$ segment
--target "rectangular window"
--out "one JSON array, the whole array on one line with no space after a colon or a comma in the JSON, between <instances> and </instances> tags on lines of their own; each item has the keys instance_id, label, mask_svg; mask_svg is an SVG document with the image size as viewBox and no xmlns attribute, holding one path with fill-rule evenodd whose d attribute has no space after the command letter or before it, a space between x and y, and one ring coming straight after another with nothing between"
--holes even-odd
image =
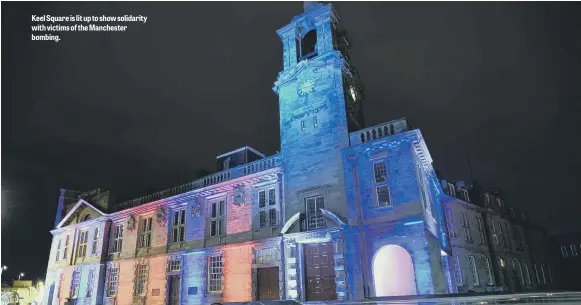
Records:
<instances>
[{"instance_id":1,"label":"rectangular window","mask_svg":"<svg viewBox=\"0 0 581 305\"><path fill-rule=\"evenodd\" d=\"M303 121L305 120L301 121L301 131L304 131L305 129L305 121Z\"/></svg>"},{"instance_id":2,"label":"rectangular window","mask_svg":"<svg viewBox=\"0 0 581 305\"><path fill-rule=\"evenodd\" d=\"M474 256L468 256L469 265L472 273L473 284L474 286L478 286L480 285L479 280L477 267L476 265Z\"/></svg>"},{"instance_id":3,"label":"rectangular window","mask_svg":"<svg viewBox=\"0 0 581 305\"><path fill-rule=\"evenodd\" d=\"M122 251L123 239L123 224L115 224L111 233L112 238L111 241L110 250L109 254L119 253Z\"/></svg>"},{"instance_id":4,"label":"rectangular window","mask_svg":"<svg viewBox=\"0 0 581 305\"><path fill-rule=\"evenodd\" d=\"M78 296L80 286L81 272L82 271L78 270L73 272L71 290L71 295L73 298L77 298Z\"/></svg>"},{"instance_id":5,"label":"rectangular window","mask_svg":"<svg viewBox=\"0 0 581 305\"><path fill-rule=\"evenodd\" d=\"M517 261L521 283L523 285L525 285L525 280L523 271L522 266L520 261Z\"/></svg>"},{"instance_id":6,"label":"rectangular window","mask_svg":"<svg viewBox=\"0 0 581 305\"><path fill-rule=\"evenodd\" d=\"M466 242L473 242L473 240L471 234L471 230L468 221L466 213L461 213L463 230L464 231L465 239Z\"/></svg>"},{"instance_id":7,"label":"rectangular window","mask_svg":"<svg viewBox=\"0 0 581 305\"><path fill-rule=\"evenodd\" d=\"M272 188L268 190L268 198L269 206L272 206L276 204L276 197L275 190L276 189Z\"/></svg>"},{"instance_id":8,"label":"rectangular window","mask_svg":"<svg viewBox=\"0 0 581 305\"><path fill-rule=\"evenodd\" d=\"M79 259L80 258L84 258L86 256L88 243L88 231L81 231L80 234L79 239L78 250L77 250Z\"/></svg>"},{"instance_id":9,"label":"rectangular window","mask_svg":"<svg viewBox=\"0 0 581 305\"><path fill-rule=\"evenodd\" d=\"M221 254L216 256L210 256L208 259L208 292L213 293L218 293L222 291L222 286L223 264L223 258Z\"/></svg>"},{"instance_id":10,"label":"rectangular window","mask_svg":"<svg viewBox=\"0 0 581 305\"><path fill-rule=\"evenodd\" d=\"M99 240L100 232L99 228L95 228L92 243L92 250L91 252L94 256L97 252L98 248L98 244Z\"/></svg>"},{"instance_id":11,"label":"rectangular window","mask_svg":"<svg viewBox=\"0 0 581 305\"><path fill-rule=\"evenodd\" d=\"M263 264L275 262L280 261L280 257L278 249L274 248L267 248L269 249L265 249L257 250L255 252L255 264Z\"/></svg>"},{"instance_id":12,"label":"rectangular window","mask_svg":"<svg viewBox=\"0 0 581 305\"><path fill-rule=\"evenodd\" d=\"M109 269L107 281L106 291L107 297L114 297L116 294L117 289L118 285L119 273L119 266L110 266Z\"/></svg>"},{"instance_id":13,"label":"rectangular window","mask_svg":"<svg viewBox=\"0 0 581 305\"><path fill-rule=\"evenodd\" d=\"M264 191L259 191L259 208L264 208L266 205L266 192Z\"/></svg>"},{"instance_id":14,"label":"rectangular window","mask_svg":"<svg viewBox=\"0 0 581 305\"><path fill-rule=\"evenodd\" d=\"M450 196L456 197L456 193L454 185L452 183L448 183L447 186L447 191Z\"/></svg>"},{"instance_id":15,"label":"rectangular window","mask_svg":"<svg viewBox=\"0 0 581 305\"><path fill-rule=\"evenodd\" d=\"M381 161L382 162L378 162L374 163L374 178L376 183L382 183L387 181L387 177L386 168L385 162Z\"/></svg>"},{"instance_id":16,"label":"rectangular window","mask_svg":"<svg viewBox=\"0 0 581 305\"><path fill-rule=\"evenodd\" d=\"M453 258L454 262L454 269L457 286L462 286L463 284L462 274L461 269L460 263L460 259L458 256Z\"/></svg>"},{"instance_id":17,"label":"rectangular window","mask_svg":"<svg viewBox=\"0 0 581 305\"><path fill-rule=\"evenodd\" d=\"M70 235L67 235L65 239L65 242L63 254L63 259L67 259L68 250Z\"/></svg>"},{"instance_id":18,"label":"rectangular window","mask_svg":"<svg viewBox=\"0 0 581 305\"><path fill-rule=\"evenodd\" d=\"M94 270L92 269L90 269L88 274L87 287L87 291L86 296L87 298L92 296L93 292L94 280Z\"/></svg>"},{"instance_id":19,"label":"rectangular window","mask_svg":"<svg viewBox=\"0 0 581 305\"><path fill-rule=\"evenodd\" d=\"M210 217L209 226L210 224L209 233L210 237L220 236L224 235L225 226L224 222L225 220L224 216L225 208L225 200L221 200L210 203Z\"/></svg>"},{"instance_id":20,"label":"rectangular window","mask_svg":"<svg viewBox=\"0 0 581 305\"><path fill-rule=\"evenodd\" d=\"M267 190L262 190L258 192L259 202L259 224L260 228L271 227L276 227L278 223L277 218L276 196L276 192L275 188L271 188Z\"/></svg>"},{"instance_id":21,"label":"rectangular window","mask_svg":"<svg viewBox=\"0 0 581 305\"><path fill-rule=\"evenodd\" d=\"M451 238L455 238L457 237L457 233L456 233L452 216L452 212L451 212L450 208L446 208L445 210L447 222L448 230L450 232L448 232Z\"/></svg>"},{"instance_id":22,"label":"rectangular window","mask_svg":"<svg viewBox=\"0 0 581 305\"><path fill-rule=\"evenodd\" d=\"M485 235L484 231L483 222L481 218L480 217L476 217L478 233L479 235L479 240L481 244L485 244Z\"/></svg>"},{"instance_id":23,"label":"rectangular window","mask_svg":"<svg viewBox=\"0 0 581 305\"><path fill-rule=\"evenodd\" d=\"M145 218L141 220L140 225L140 237L138 247L141 248L149 248L151 245L152 222L152 217L148 218Z\"/></svg>"},{"instance_id":24,"label":"rectangular window","mask_svg":"<svg viewBox=\"0 0 581 305\"><path fill-rule=\"evenodd\" d=\"M58 239L57 242L56 254L55 258L55 262L58 262L60 259L61 242L61 239Z\"/></svg>"},{"instance_id":25,"label":"rectangular window","mask_svg":"<svg viewBox=\"0 0 581 305\"><path fill-rule=\"evenodd\" d=\"M468 192L466 189L460 189L461 199L465 201L466 202L470 202L470 200Z\"/></svg>"},{"instance_id":26,"label":"rectangular window","mask_svg":"<svg viewBox=\"0 0 581 305\"><path fill-rule=\"evenodd\" d=\"M568 252L566 246L562 245L564 246L561 246L561 251L563 259L564 258L568 257Z\"/></svg>"},{"instance_id":27,"label":"rectangular window","mask_svg":"<svg viewBox=\"0 0 581 305\"><path fill-rule=\"evenodd\" d=\"M315 128L318 127L318 123L317 118L315 115L313 118L313 124Z\"/></svg>"},{"instance_id":28,"label":"rectangular window","mask_svg":"<svg viewBox=\"0 0 581 305\"><path fill-rule=\"evenodd\" d=\"M494 222L490 221L492 222L490 222L492 235L494 239L496 245L499 245L499 241Z\"/></svg>"},{"instance_id":29,"label":"rectangular window","mask_svg":"<svg viewBox=\"0 0 581 305\"><path fill-rule=\"evenodd\" d=\"M530 285L531 285L531 279L530 272L528 267L528 263L526 262L524 262L525 273L527 281L527 284Z\"/></svg>"},{"instance_id":30,"label":"rectangular window","mask_svg":"<svg viewBox=\"0 0 581 305\"><path fill-rule=\"evenodd\" d=\"M324 207L324 196L314 196L316 197L305 198L306 207L307 215L307 226L308 230L312 230L326 227L326 222L324 217L320 209Z\"/></svg>"},{"instance_id":31,"label":"rectangular window","mask_svg":"<svg viewBox=\"0 0 581 305\"><path fill-rule=\"evenodd\" d=\"M377 207L388 207L392 205L390 196L389 189L387 182L387 176L386 163L383 161L373 163L375 187L376 189Z\"/></svg>"},{"instance_id":32,"label":"rectangular window","mask_svg":"<svg viewBox=\"0 0 581 305\"><path fill-rule=\"evenodd\" d=\"M577 257L578 255L577 249L575 244L571 244L570 247L571 253L573 257Z\"/></svg>"},{"instance_id":33,"label":"rectangular window","mask_svg":"<svg viewBox=\"0 0 581 305\"><path fill-rule=\"evenodd\" d=\"M172 237L171 242L173 243L184 242L185 238L185 210L177 210L179 211L174 211L173 215L172 224Z\"/></svg>"},{"instance_id":34,"label":"rectangular window","mask_svg":"<svg viewBox=\"0 0 581 305\"><path fill-rule=\"evenodd\" d=\"M488 257L483 257L484 261L486 276L488 286L489 285L494 285L492 271L490 261Z\"/></svg>"},{"instance_id":35,"label":"rectangular window","mask_svg":"<svg viewBox=\"0 0 581 305\"><path fill-rule=\"evenodd\" d=\"M181 270L181 260L170 260L168 266L168 272L180 272Z\"/></svg>"},{"instance_id":36,"label":"rectangular window","mask_svg":"<svg viewBox=\"0 0 581 305\"><path fill-rule=\"evenodd\" d=\"M377 202L377 206L380 207L388 207L392 205L391 202L389 193L389 189L387 185L383 185L381 186L377 186L376 188Z\"/></svg>"},{"instance_id":37,"label":"rectangular window","mask_svg":"<svg viewBox=\"0 0 581 305\"><path fill-rule=\"evenodd\" d=\"M140 264L138 265L137 266L137 270L135 284L136 282L135 291L135 296L144 296L146 293L146 286L148 274L148 265L146 264Z\"/></svg>"},{"instance_id":38,"label":"rectangular window","mask_svg":"<svg viewBox=\"0 0 581 305\"><path fill-rule=\"evenodd\" d=\"M424 172L419 162L416 162L417 179L418 183L420 197L424 210L428 211L431 215L432 207L432 203L429 191L429 185L427 188L426 186L424 178Z\"/></svg>"}]
</instances>

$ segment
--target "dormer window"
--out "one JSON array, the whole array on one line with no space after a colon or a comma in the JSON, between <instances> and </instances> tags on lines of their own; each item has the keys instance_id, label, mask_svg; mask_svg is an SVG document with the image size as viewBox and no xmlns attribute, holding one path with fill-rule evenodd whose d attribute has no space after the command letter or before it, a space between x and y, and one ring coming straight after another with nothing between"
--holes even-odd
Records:
<instances>
[{"instance_id":1,"label":"dormer window","mask_svg":"<svg viewBox=\"0 0 581 305\"><path fill-rule=\"evenodd\" d=\"M447 188L448 194L451 196L456 197L456 194L455 187L452 183L448 183Z\"/></svg>"},{"instance_id":2,"label":"dormer window","mask_svg":"<svg viewBox=\"0 0 581 305\"><path fill-rule=\"evenodd\" d=\"M468 192L466 189L459 189L460 193L460 195L461 199L465 201L466 202L470 202L470 200Z\"/></svg>"}]
</instances>

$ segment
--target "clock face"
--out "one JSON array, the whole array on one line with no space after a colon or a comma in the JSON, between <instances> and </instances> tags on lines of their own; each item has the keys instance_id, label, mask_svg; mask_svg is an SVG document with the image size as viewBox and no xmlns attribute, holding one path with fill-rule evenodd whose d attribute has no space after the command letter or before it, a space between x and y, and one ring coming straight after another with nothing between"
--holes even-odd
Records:
<instances>
[{"instance_id":1,"label":"clock face","mask_svg":"<svg viewBox=\"0 0 581 305\"><path fill-rule=\"evenodd\" d=\"M312 92L314 88L314 82L310 80L306 80L302 82L299 87L299 93L303 95L304 95L308 94Z\"/></svg>"}]
</instances>

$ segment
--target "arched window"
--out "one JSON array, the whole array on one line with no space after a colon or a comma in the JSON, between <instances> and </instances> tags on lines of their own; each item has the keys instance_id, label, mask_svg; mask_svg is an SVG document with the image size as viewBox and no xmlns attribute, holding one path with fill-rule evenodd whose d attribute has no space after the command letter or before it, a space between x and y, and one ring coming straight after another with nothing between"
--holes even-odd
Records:
<instances>
[{"instance_id":1,"label":"arched window","mask_svg":"<svg viewBox=\"0 0 581 305\"><path fill-rule=\"evenodd\" d=\"M317 34L315 30L311 30L302 38L301 45L301 53L300 60L307 59L314 57L317 55L317 51L316 47L317 43Z\"/></svg>"},{"instance_id":2,"label":"arched window","mask_svg":"<svg viewBox=\"0 0 581 305\"><path fill-rule=\"evenodd\" d=\"M85 215L83 219L83 221L86 221L90 219L91 218L90 215Z\"/></svg>"}]
</instances>

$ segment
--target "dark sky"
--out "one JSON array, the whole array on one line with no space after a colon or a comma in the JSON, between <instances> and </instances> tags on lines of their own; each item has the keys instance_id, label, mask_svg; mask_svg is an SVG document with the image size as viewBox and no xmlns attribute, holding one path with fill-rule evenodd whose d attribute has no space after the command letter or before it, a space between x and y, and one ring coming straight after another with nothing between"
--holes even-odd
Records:
<instances>
[{"instance_id":1,"label":"dark sky","mask_svg":"<svg viewBox=\"0 0 581 305\"><path fill-rule=\"evenodd\" d=\"M278 100L271 88L282 65L281 44L275 32L302 11L302 2L128 3L2 3L2 252L1 263L10 266L3 280L14 278L19 271L44 278L59 188L87 190L97 187L110 189L119 200L138 197L153 189L161 189L192 181L201 169L213 170L215 156L247 144L270 156L279 149ZM448 178L470 179L465 153L470 153L476 179L504 190L507 203L526 210L549 227L577 223L581 212L578 196L580 164L581 40L581 3L501 3L340 2L335 4L353 45L353 64L357 67L366 90L364 105L367 126L406 116L424 134L436 165ZM131 24L125 33L62 33L60 43L31 41L31 14L148 15L147 24Z\"/></svg>"}]
</instances>

